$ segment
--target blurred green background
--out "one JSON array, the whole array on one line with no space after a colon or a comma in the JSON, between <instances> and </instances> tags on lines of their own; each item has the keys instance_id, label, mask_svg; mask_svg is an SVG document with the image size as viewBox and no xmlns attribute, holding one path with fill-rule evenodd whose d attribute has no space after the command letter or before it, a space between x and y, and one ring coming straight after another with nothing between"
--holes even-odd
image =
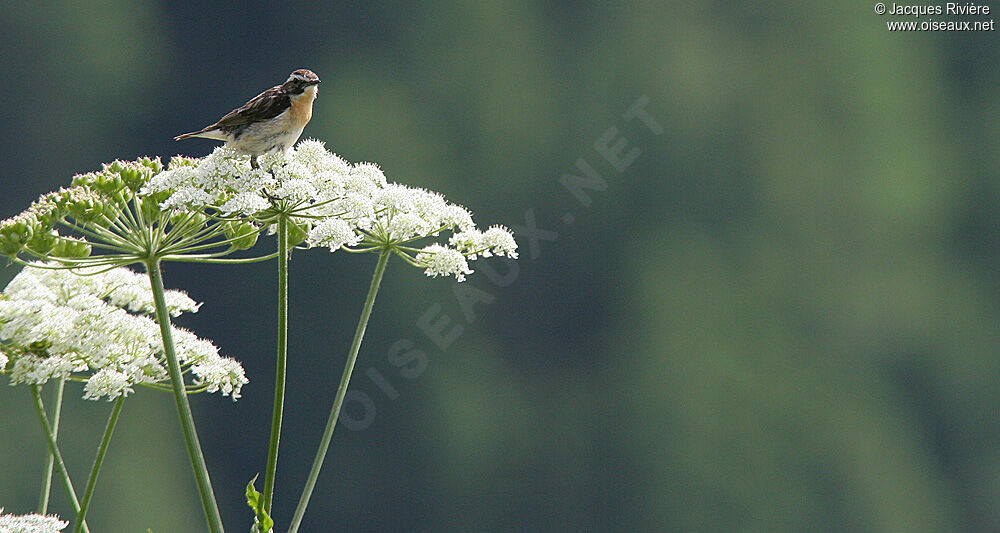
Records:
<instances>
[{"instance_id":1,"label":"blurred green background","mask_svg":"<svg viewBox=\"0 0 1000 533\"><path fill-rule=\"evenodd\" d=\"M304 531L1000 531L1000 181L997 177L1000 56L996 33L890 33L870 2L523 2L327 3L323 2L0 4L0 157L3 167L2 217L13 216L38 196L113 158L206 154L217 144L199 139L175 144L171 136L201 127L303 66L324 79L307 132L350 161L378 161L391 179L436 190L471 209L480 223L545 229L534 245L523 230L516 272L500 261L478 266L466 285L492 296L467 315L457 302L452 283L391 262L351 385L372 403L348 402L348 417L366 420L362 431L339 427L304 525ZM264 467L273 379L275 264L233 267L168 264L165 281L206 304L183 323L242 361L251 380L239 402L208 395L192 399L224 521L233 532L250 526L242 487ZM375 259L316 250L292 257L289 395L274 512L281 532L290 518L321 432ZM204 524L170 396L143 389L128 400L88 519L94 532L202 532ZM35 508L45 448L25 387L0 388L0 505L20 514ZM61 437L71 472L82 487L110 405L80 400L80 387L69 387ZM604 179L607 190L585 189L587 207L559 179L578 174L580 158ZM389 358L399 339L427 353L427 369L407 376ZM463 329L442 349L418 324L427 311ZM639 155L620 173L594 146L622 140ZM641 97L663 134L622 115ZM54 510L68 516L64 494L55 489ZM381 376L398 394L392 400L370 376Z\"/></svg>"}]
</instances>

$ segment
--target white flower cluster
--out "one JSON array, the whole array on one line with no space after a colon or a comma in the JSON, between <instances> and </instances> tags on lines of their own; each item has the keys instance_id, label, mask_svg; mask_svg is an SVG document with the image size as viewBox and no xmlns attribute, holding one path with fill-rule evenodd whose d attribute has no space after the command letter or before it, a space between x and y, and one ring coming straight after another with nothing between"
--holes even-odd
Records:
<instances>
[{"instance_id":1,"label":"white flower cluster","mask_svg":"<svg viewBox=\"0 0 1000 533\"><path fill-rule=\"evenodd\" d=\"M468 209L448 202L438 193L388 182L381 169L373 163L351 164L326 149L321 141L305 140L285 154L268 155L260 159L260 169L251 170L247 156L222 146L202 160L174 158L168 170L153 177L142 194L173 193L162 203L161 208L177 210L211 208L225 215L254 216L271 207L273 202L282 201L295 206L291 212L296 223L308 232L306 244L327 247L334 251L344 247L359 246L363 249L392 249L426 271L428 276L453 275L460 281L471 272L467 260L496 255L517 258L515 242L510 230L496 225L483 232L477 230ZM414 241L439 235L443 230L454 233L446 244L434 243L417 250L403 246Z\"/></svg>"},{"instance_id":2,"label":"white flower cluster","mask_svg":"<svg viewBox=\"0 0 1000 533\"><path fill-rule=\"evenodd\" d=\"M60 520L58 516L52 515L43 515L35 514L21 515L3 514L3 508L0 506L0 533L54 533L62 530L68 525L67 521Z\"/></svg>"},{"instance_id":3,"label":"white flower cluster","mask_svg":"<svg viewBox=\"0 0 1000 533\"><path fill-rule=\"evenodd\" d=\"M298 202L319 202L329 190L328 184L342 179L334 174L351 169L347 163L333 156L344 168L306 166L306 161L293 155L271 154L260 157L260 169L251 169L248 156L223 144L205 158L174 157L170 162L167 170L156 175L141 189L140 194L147 195L169 191L172 195L160 205L163 210L183 210L213 207L226 216L251 216L271 207L272 198Z\"/></svg>"},{"instance_id":4,"label":"white flower cluster","mask_svg":"<svg viewBox=\"0 0 1000 533\"><path fill-rule=\"evenodd\" d=\"M0 295L0 341L4 342L3 368L8 365L12 383L41 384L52 378L65 378L74 373L91 373L84 388L86 399L112 399L132 393L135 385L169 383L158 323L150 318L128 312L148 313L153 310L149 280L144 276L123 268L81 275L66 270L28 267L21 271ZM180 328L174 328L173 333L178 356L182 366L193 374L195 387L238 398L242 386L248 382L242 367L236 360L220 356L214 344ZM175 316L185 311L196 311L200 306L181 291L166 291L168 311Z\"/></svg>"},{"instance_id":5,"label":"white flower cluster","mask_svg":"<svg viewBox=\"0 0 1000 533\"><path fill-rule=\"evenodd\" d=\"M153 314L155 310L150 280L147 275L141 274L125 268L118 268L94 274L78 275L63 269L34 268L22 271L23 276L17 276L8 285L4 292L8 294L16 294L35 299L46 299L52 301L58 301L60 297L67 298L70 293L90 295L106 301L113 306L123 308L138 314ZM184 312L197 312L201 304L195 301L182 291L169 290L164 293L169 314L175 317Z\"/></svg>"}]
</instances>

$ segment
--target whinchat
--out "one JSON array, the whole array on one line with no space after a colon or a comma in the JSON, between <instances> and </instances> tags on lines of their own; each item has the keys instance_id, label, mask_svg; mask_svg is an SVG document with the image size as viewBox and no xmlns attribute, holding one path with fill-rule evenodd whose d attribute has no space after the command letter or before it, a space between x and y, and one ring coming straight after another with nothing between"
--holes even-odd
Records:
<instances>
[{"instance_id":1,"label":"whinchat","mask_svg":"<svg viewBox=\"0 0 1000 533\"><path fill-rule=\"evenodd\" d=\"M312 116L313 103L316 98L320 80L315 73L307 69L294 70L284 83L266 90L212 124L197 131L176 136L175 140L198 137L224 141L233 148L251 155L251 167L257 169L257 156L269 152L285 152L296 142Z\"/></svg>"}]
</instances>

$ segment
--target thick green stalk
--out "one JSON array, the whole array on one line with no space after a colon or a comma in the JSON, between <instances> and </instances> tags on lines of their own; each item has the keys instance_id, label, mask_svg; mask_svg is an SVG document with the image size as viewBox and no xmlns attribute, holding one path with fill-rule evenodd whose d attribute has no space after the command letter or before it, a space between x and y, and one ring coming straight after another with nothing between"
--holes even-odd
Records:
<instances>
[{"instance_id":1,"label":"thick green stalk","mask_svg":"<svg viewBox=\"0 0 1000 533\"><path fill-rule=\"evenodd\" d=\"M66 467L56 442L56 438L47 416L38 385L31 385L31 390L35 403L37 412L46 437L50 453L54 459L56 468L60 475L69 500L73 509L74 513L79 513L80 505ZM86 523L83 523L83 531L89 532Z\"/></svg>"},{"instance_id":2,"label":"thick green stalk","mask_svg":"<svg viewBox=\"0 0 1000 533\"><path fill-rule=\"evenodd\" d=\"M284 403L286 375L288 315L288 268L289 258L288 235L288 218L282 215L278 220L278 319L277 344L275 385L269 450L267 458L262 504L264 510L270 514L273 496Z\"/></svg>"},{"instance_id":3,"label":"thick green stalk","mask_svg":"<svg viewBox=\"0 0 1000 533\"><path fill-rule=\"evenodd\" d=\"M47 458L42 490L41 490L38 513L44 515L47 511L51 490L52 477L54 468L54 456L50 453ZM61 378L57 382L55 393L55 402L53 408L53 420L52 425L53 437L57 439L61 414L61 410L64 392L65 379Z\"/></svg>"},{"instance_id":4,"label":"thick green stalk","mask_svg":"<svg viewBox=\"0 0 1000 533\"><path fill-rule=\"evenodd\" d=\"M296 533L303 518L334 432L364 335L373 307L376 296L391 252L384 249L380 254L367 296L363 307L344 369L320 444L289 528L287 533Z\"/></svg>"},{"instance_id":5,"label":"thick green stalk","mask_svg":"<svg viewBox=\"0 0 1000 533\"><path fill-rule=\"evenodd\" d=\"M77 514L77 525L75 529L75 533L82 533L84 521L95 489L98 476L109 446L111 438L123 406L125 395L120 395L116 402L106 425L105 431L96 456L90 473L80 509Z\"/></svg>"},{"instance_id":6,"label":"thick green stalk","mask_svg":"<svg viewBox=\"0 0 1000 533\"><path fill-rule=\"evenodd\" d=\"M185 386L172 335L170 317L165 300L163 284L159 261L152 259L145 263L151 282L157 320L159 324L171 382L171 386L185 442L208 524L212 533L220 533L224 531L221 518L212 487L208 471L201 449L192 414L185 390Z\"/></svg>"}]
</instances>

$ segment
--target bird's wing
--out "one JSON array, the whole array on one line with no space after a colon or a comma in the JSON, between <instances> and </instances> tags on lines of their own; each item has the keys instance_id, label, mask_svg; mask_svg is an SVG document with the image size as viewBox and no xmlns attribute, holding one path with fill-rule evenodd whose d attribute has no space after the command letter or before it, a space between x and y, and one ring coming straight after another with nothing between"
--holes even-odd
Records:
<instances>
[{"instance_id":1,"label":"bird's wing","mask_svg":"<svg viewBox=\"0 0 1000 533\"><path fill-rule=\"evenodd\" d=\"M278 85L263 92L240 107L228 113L213 125L206 128L206 130L215 129L228 130L239 129L241 126L273 118L285 111L291 106L290 98Z\"/></svg>"}]
</instances>

